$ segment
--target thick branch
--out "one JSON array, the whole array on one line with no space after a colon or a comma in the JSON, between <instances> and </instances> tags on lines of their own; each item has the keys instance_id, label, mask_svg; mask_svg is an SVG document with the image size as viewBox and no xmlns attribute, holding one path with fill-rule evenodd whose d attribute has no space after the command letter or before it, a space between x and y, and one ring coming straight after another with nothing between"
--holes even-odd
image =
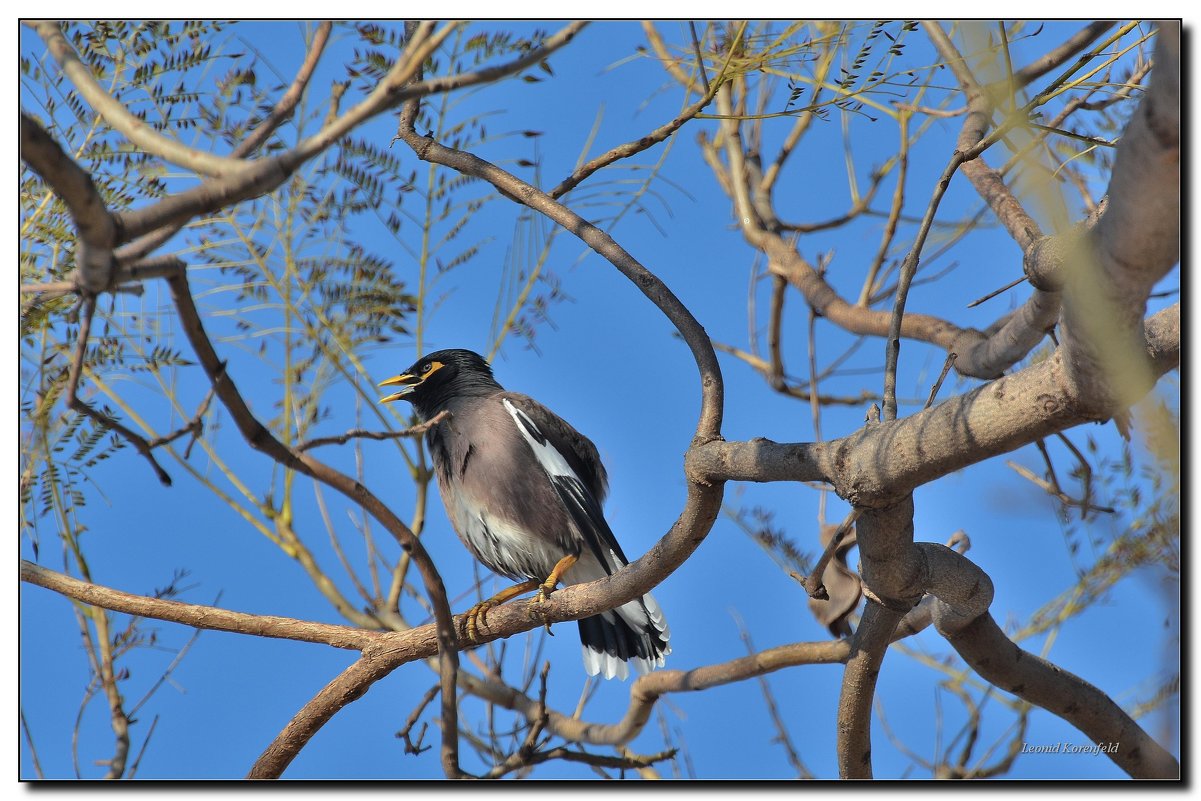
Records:
<instances>
[{"instance_id":1,"label":"thick branch","mask_svg":"<svg viewBox=\"0 0 1201 801\"><path fill-rule=\"evenodd\" d=\"M876 682L883 659L903 614L868 600L852 645L850 657L846 664L839 704L837 730L837 755L840 778L872 779L870 728L872 704Z\"/></svg>"},{"instance_id":2,"label":"thick branch","mask_svg":"<svg viewBox=\"0 0 1201 801\"><path fill-rule=\"evenodd\" d=\"M796 481L828 480L840 495L856 506L888 506L922 484L1082 423L1103 419L1119 409L1097 410L1074 395L1065 383L1062 353L1058 351L1049 358L914 415L894 422L869 425L846 438L824 442L784 444L762 439L739 442L716 441L691 449L685 461L693 480ZM1175 304L1146 320L1145 352L1150 371L1157 377L1180 364L1179 304Z\"/></svg>"},{"instance_id":3,"label":"thick branch","mask_svg":"<svg viewBox=\"0 0 1201 801\"><path fill-rule=\"evenodd\" d=\"M949 642L981 677L1000 688L1056 714L1085 734L1093 743L1118 744L1115 750L1105 754L1134 778L1176 779L1181 775L1178 762L1102 691L1080 678L1019 647L1006 636L990 615L983 615L956 635L949 638Z\"/></svg>"},{"instance_id":4,"label":"thick branch","mask_svg":"<svg viewBox=\"0 0 1201 801\"><path fill-rule=\"evenodd\" d=\"M31 117L22 111L20 119L21 157L63 201L70 213L78 234L78 243L75 255L80 283L88 292L97 293L109 287L112 277L113 249L117 238L117 224L96 189L90 175L72 160L43 128Z\"/></svg>"},{"instance_id":5,"label":"thick branch","mask_svg":"<svg viewBox=\"0 0 1201 801\"><path fill-rule=\"evenodd\" d=\"M1108 192L1109 206L1083 247L1076 249L1066 272L1063 336L1068 382L1096 410L1128 406L1147 391L1155 377L1142 361L1143 323L1148 295L1153 287L1180 259L1180 26L1178 21L1160 24L1149 87L1118 144Z\"/></svg>"},{"instance_id":6,"label":"thick branch","mask_svg":"<svg viewBox=\"0 0 1201 801\"><path fill-rule=\"evenodd\" d=\"M375 682L385 677L398 666L397 661L377 648L365 650L361 657L331 681L298 712L257 759L247 775L248 779L278 779L307 743L338 711L361 698Z\"/></svg>"}]
</instances>

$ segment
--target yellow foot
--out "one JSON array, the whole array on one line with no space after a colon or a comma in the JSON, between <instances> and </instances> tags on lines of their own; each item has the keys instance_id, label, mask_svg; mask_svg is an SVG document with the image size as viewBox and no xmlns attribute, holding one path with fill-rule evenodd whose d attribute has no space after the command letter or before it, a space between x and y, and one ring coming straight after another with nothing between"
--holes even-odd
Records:
<instances>
[{"instance_id":1,"label":"yellow foot","mask_svg":"<svg viewBox=\"0 0 1201 801\"><path fill-rule=\"evenodd\" d=\"M530 580L504 590L494 596L471 607L464 615L466 634L470 640L477 640L479 625L487 625L487 614L489 610L539 586L538 582Z\"/></svg>"},{"instance_id":2,"label":"yellow foot","mask_svg":"<svg viewBox=\"0 0 1201 801\"><path fill-rule=\"evenodd\" d=\"M539 604L545 602L550 595L555 589L555 582L551 583L544 583L539 586L533 600ZM550 626L549 622L545 622L544 627L548 635L555 636Z\"/></svg>"},{"instance_id":3,"label":"yellow foot","mask_svg":"<svg viewBox=\"0 0 1201 801\"><path fill-rule=\"evenodd\" d=\"M465 613L467 638L471 640L476 640L478 636L478 629L481 624L486 626L487 614L489 610L497 605L493 600L490 599L479 603L472 607Z\"/></svg>"}]
</instances>

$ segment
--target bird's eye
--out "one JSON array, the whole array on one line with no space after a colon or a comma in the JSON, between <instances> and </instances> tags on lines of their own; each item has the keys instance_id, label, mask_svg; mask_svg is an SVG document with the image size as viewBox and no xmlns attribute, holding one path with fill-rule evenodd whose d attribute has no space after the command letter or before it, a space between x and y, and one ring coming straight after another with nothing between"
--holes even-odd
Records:
<instances>
[{"instance_id":1,"label":"bird's eye","mask_svg":"<svg viewBox=\"0 0 1201 801\"><path fill-rule=\"evenodd\" d=\"M420 368L420 372L422 375L426 374L430 372L432 368L432 363L426 363Z\"/></svg>"}]
</instances>

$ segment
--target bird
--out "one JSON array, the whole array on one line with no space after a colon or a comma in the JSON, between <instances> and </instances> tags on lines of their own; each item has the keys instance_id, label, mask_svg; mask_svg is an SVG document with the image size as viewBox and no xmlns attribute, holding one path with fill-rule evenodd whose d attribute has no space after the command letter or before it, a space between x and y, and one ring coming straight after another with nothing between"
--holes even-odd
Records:
<instances>
[{"instance_id":1,"label":"bird","mask_svg":"<svg viewBox=\"0 0 1201 801\"><path fill-rule=\"evenodd\" d=\"M467 634L473 640L479 623L485 623L488 609L536 589L535 601L544 601L560 582L565 586L591 582L611 575L629 562L601 511L607 491L607 474L595 445L555 413L529 396L505 390L495 379L490 365L481 355L467 349L446 349L426 354L401 373L378 384L402 389L379 400L382 404L402 400L411 403L420 421L434 421L425 434L441 496L452 526L473 557L494 572L519 583L474 606L466 615ZM664 665L671 633L661 608L649 593L611 610L578 621L585 671L591 676L628 678L630 665L639 676Z\"/></svg>"}]
</instances>

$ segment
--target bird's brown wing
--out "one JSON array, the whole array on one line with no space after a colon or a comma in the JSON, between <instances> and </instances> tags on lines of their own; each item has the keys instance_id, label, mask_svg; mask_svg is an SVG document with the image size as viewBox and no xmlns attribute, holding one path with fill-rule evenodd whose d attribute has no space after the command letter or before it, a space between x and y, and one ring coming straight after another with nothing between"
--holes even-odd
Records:
<instances>
[{"instance_id":1,"label":"bird's brown wing","mask_svg":"<svg viewBox=\"0 0 1201 801\"><path fill-rule=\"evenodd\" d=\"M528 396L506 392L497 398L514 410L513 418L532 449L591 549L608 573L628 561L605 519L601 507L607 488L607 475L594 444L554 413ZM614 565L609 553L616 557L619 564ZM557 464L556 455L562 459L563 465Z\"/></svg>"}]
</instances>

